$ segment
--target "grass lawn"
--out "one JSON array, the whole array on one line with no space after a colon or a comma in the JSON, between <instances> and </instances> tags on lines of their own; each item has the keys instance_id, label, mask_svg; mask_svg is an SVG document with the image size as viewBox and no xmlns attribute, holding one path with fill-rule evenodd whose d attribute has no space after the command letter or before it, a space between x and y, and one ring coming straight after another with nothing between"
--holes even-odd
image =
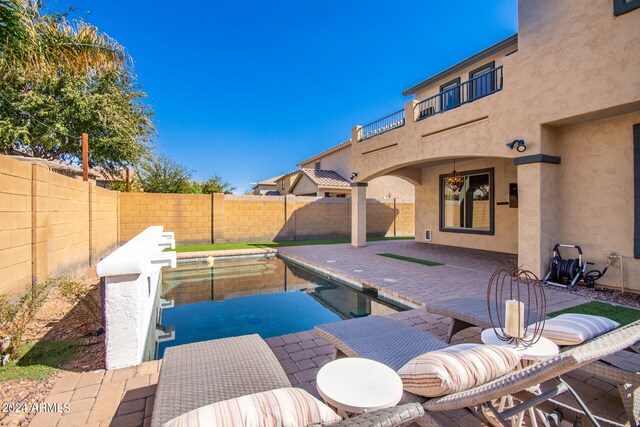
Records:
<instances>
[{"instance_id":1,"label":"grass lawn","mask_svg":"<svg viewBox=\"0 0 640 427\"><path fill-rule=\"evenodd\" d=\"M248 242L230 243L208 244L176 245L176 252L198 252L203 251L226 250L251 249L262 248L274 248L305 245L322 245L331 244L348 243L352 240L349 238L343 238L341 239L313 240L290 241L274 242ZM413 240L414 236L382 237L369 236L366 241L399 240Z\"/></svg>"},{"instance_id":2,"label":"grass lawn","mask_svg":"<svg viewBox=\"0 0 640 427\"><path fill-rule=\"evenodd\" d=\"M409 257L390 253L378 253L377 255L391 258L405 261L410 262L421 264L428 266L439 266L444 264L436 262L426 260L422 259Z\"/></svg>"},{"instance_id":3,"label":"grass lawn","mask_svg":"<svg viewBox=\"0 0 640 427\"><path fill-rule=\"evenodd\" d=\"M606 317L615 321L622 325L626 325L640 319L640 311L630 308L610 304L598 301L593 301L574 307L547 314L550 317L554 317L566 313L572 313L596 315Z\"/></svg>"},{"instance_id":4,"label":"grass lawn","mask_svg":"<svg viewBox=\"0 0 640 427\"><path fill-rule=\"evenodd\" d=\"M57 371L59 366L73 357L77 349L78 344L74 341L32 341L34 342L25 343L20 346L20 352L18 358L14 360L10 360L5 366L0 366L0 383L11 380L23 380L27 379L36 380L42 380L47 378L53 373Z\"/></svg>"}]
</instances>

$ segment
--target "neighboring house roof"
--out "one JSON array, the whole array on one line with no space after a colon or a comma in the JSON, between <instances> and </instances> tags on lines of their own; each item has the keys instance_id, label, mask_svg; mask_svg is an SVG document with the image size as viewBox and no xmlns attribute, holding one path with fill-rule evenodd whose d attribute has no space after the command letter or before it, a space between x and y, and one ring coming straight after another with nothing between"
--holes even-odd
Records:
<instances>
[{"instance_id":1,"label":"neighboring house roof","mask_svg":"<svg viewBox=\"0 0 640 427\"><path fill-rule=\"evenodd\" d=\"M503 40L451 67L441 72L406 90L401 94L404 96L412 95L419 91L463 69L508 47L517 45L518 39L518 35L517 33Z\"/></svg>"},{"instance_id":2,"label":"neighboring house roof","mask_svg":"<svg viewBox=\"0 0 640 427\"><path fill-rule=\"evenodd\" d=\"M254 188L260 185L276 185L277 181L285 175L280 175L262 181L257 183L254 187Z\"/></svg>"},{"instance_id":3,"label":"neighboring house roof","mask_svg":"<svg viewBox=\"0 0 640 427\"><path fill-rule=\"evenodd\" d=\"M300 169L296 169L288 173L284 174L277 178L277 182L278 181L292 175L297 174L300 172Z\"/></svg>"},{"instance_id":4,"label":"neighboring house roof","mask_svg":"<svg viewBox=\"0 0 640 427\"><path fill-rule=\"evenodd\" d=\"M297 184L303 175L310 179L317 187L331 187L335 188L338 187L349 188L351 183L351 182L333 170L320 170L303 168L299 170L301 172L291 186L291 191Z\"/></svg>"},{"instance_id":5,"label":"neighboring house roof","mask_svg":"<svg viewBox=\"0 0 640 427\"><path fill-rule=\"evenodd\" d=\"M323 157L328 156L327 155L345 148L351 144L351 138L338 144L301 162L297 164L299 166L319 159Z\"/></svg>"},{"instance_id":6,"label":"neighboring house roof","mask_svg":"<svg viewBox=\"0 0 640 427\"><path fill-rule=\"evenodd\" d=\"M7 155L7 157L34 164L39 164L45 166L51 171L68 176L73 176L82 175L83 171L82 168L56 160L51 160L19 154L17 155ZM88 174L92 179L96 179L97 175L91 169Z\"/></svg>"},{"instance_id":7,"label":"neighboring house roof","mask_svg":"<svg viewBox=\"0 0 640 427\"><path fill-rule=\"evenodd\" d=\"M124 182L126 179L126 170L122 170L114 172L110 172L104 169L98 168L92 168L89 172L95 176L95 181L106 182ZM130 170L130 180L134 175L136 171Z\"/></svg>"}]
</instances>

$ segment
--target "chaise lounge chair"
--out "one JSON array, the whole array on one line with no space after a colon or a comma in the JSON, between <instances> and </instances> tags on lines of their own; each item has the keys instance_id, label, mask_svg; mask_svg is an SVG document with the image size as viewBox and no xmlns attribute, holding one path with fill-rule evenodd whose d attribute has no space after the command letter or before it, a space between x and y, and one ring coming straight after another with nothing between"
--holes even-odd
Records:
<instances>
[{"instance_id":1,"label":"chaise lounge chair","mask_svg":"<svg viewBox=\"0 0 640 427\"><path fill-rule=\"evenodd\" d=\"M154 405L151 427L159 427L179 416L206 405L246 395L288 387L293 387L269 346L257 334L237 337L214 340L167 348L164 354ZM390 427L403 425L422 415L424 411L419 404L409 404L367 413L332 425L337 426L381 426Z\"/></svg>"},{"instance_id":2,"label":"chaise lounge chair","mask_svg":"<svg viewBox=\"0 0 640 427\"><path fill-rule=\"evenodd\" d=\"M534 406L548 414L554 412L560 414L565 421L574 422L582 421L596 425L617 425L612 422L592 415L573 390L560 376L622 350L640 340L640 320L601 336L581 345L574 347L551 358L519 371L515 371L488 383L468 390L441 397L429 399L405 392L401 402L421 402L426 412L417 422L426 426L441 426L447 423L438 412L465 409L480 418L484 418L483 412L476 410L480 407L491 412L499 424L508 425L507 419ZM393 319L373 316L316 326L313 333L334 345L337 351L351 357L365 357L384 363L396 371L408 361L421 354L421 347L429 351L442 349L446 344L429 334L418 330ZM514 396L523 402L515 407L499 413L490 402L508 395ZM576 398L578 408L556 401L555 397L567 391ZM539 384L541 392L534 392ZM631 425L638 425L636 420Z\"/></svg>"},{"instance_id":3,"label":"chaise lounge chair","mask_svg":"<svg viewBox=\"0 0 640 427\"><path fill-rule=\"evenodd\" d=\"M580 368L600 379L613 381L618 385L619 393L623 402L627 416L632 426L637 424L636 420L640 417L640 373L637 368L640 363L640 343L634 343L623 351L616 354L611 354L606 357L586 365ZM452 318L448 333L448 342L450 342L453 335L469 327L479 327L483 329L491 328L492 324L488 314L486 300L470 298L456 298L429 304L425 309L430 313Z\"/></svg>"}]
</instances>

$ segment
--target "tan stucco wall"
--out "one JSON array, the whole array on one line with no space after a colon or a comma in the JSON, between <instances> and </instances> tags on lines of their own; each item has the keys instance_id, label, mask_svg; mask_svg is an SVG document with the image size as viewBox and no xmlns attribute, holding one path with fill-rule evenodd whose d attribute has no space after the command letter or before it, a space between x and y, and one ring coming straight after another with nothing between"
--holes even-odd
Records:
<instances>
[{"instance_id":1,"label":"tan stucco wall","mask_svg":"<svg viewBox=\"0 0 640 427\"><path fill-rule=\"evenodd\" d=\"M413 121L415 100L405 104L406 125L362 142L353 144L353 169L359 172L358 180L367 181L384 174L402 174L421 178L423 188L416 188L416 236L423 236L425 226L437 229L436 205L431 205L430 188L437 185L437 173L428 171L428 164L444 159L478 157L511 159L540 153L562 157L562 166L543 163L518 166L519 205L516 240L498 233L500 228L513 226L515 219L505 223L496 215L496 236L483 238L465 235L446 237L447 244L519 252L519 264L539 274L546 273L552 247L563 229L568 233L572 228L565 220L561 226L558 218L565 213L566 206L557 204L559 183L567 181L571 175L591 179L591 186L607 186L606 173L588 177L578 170L581 156L561 143L564 137L558 128L627 114L640 110L640 12L636 10L618 17L613 17L611 0L593 0L587 8L578 0L519 0L519 51L502 58L504 83L502 91L417 122ZM619 206L624 212L602 211L601 234L608 235L622 215L629 218L633 213L629 206ZM510 150L504 144L515 139L525 139L527 147L525 154ZM571 213L572 219L584 224L590 223L588 211L583 208ZM615 132L627 135L625 144L631 144L631 125L627 123ZM585 128L583 137L589 140L594 131ZM419 99L432 94L425 90L419 93ZM358 137L357 126L351 134L355 141ZM596 256L602 259L605 249L601 248ZM489 61L485 59L470 67L474 68ZM431 86L435 87L449 80L451 76ZM601 156L614 157L610 150ZM497 206L496 213L509 208ZM578 228L571 232L577 239ZM608 142L598 141L606 149Z\"/></svg>"},{"instance_id":2,"label":"tan stucco wall","mask_svg":"<svg viewBox=\"0 0 640 427\"><path fill-rule=\"evenodd\" d=\"M292 191L292 194L297 195L311 195L316 196L318 188L317 188L316 184L311 181L306 175L302 174L301 175Z\"/></svg>"},{"instance_id":3,"label":"tan stucco wall","mask_svg":"<svg viewBox=\"0 0 640 427\"><path fill-rule=\"evenodd\" d=\"M20 293L34 282L40 282L49 278L73 273L97 261L100 256L110 251L117 244L118 228L118 192L97 188L94 181L85 182L52 172L41 166L33 165L0 155L0 293Z\"/></svg>"},{"instance_id":4,"label":"tan stucco wall","mask_svg":"<svg viewBox=\"0 0 640 427\"><path fill-rule=\"evenodd\" d=\"M290 194L291 185L295 180L298 174L297 172L282 177L276 181L276 190L278 190L279 191L281 195L285 195ZM282 187L282 183L284 180L284 188Z\"/></svg>"},{"instance_id":5,"label":"tan stucco wall","mask_svg":"<svg viewBox=\"0 0 640 427\"><path fill-rule=\"evenodd\" d=\"M367 198L390 198L413 199L415 196L414 189L414 185L401 178L387 176L383 176L369 182L367 189ZM301 168L306 168L313 169L318 161L321 163L321 169L330 170L334 170L345 178L350 179L352 172L357 169L352 169L352 153L351 144L346 146L325 156L310 162L301 164ZM304 194L311 193L311 191L304 192L300 191L296 187L293 194ZM351 192L347 188L344 192Z\"/></svg>"},{"instance_id":6,"label":"tan stucco wall","mask_svg":"<svg viewBox=\"0 0 640 427\"><path fill-rule=\"evenodd\" d=\"M256 195L262 195L267 192L270 191L277 191L278 189L276 185L274 184L275 185L258 184L260 185L256 185L253 189L253 194Z\"/></svg>"},{"instance_id":7,"label":"tan stucco wall","mask_svg":"<svg viewBox=\"0 0 640 427\"><path fill-rule=\"evenodd\" d=\"M301 168L315 169L315 162L320 162L320 169L327 170L331 170L335 171L342 176L348 179L352 173L351 156L351 149L350 145L347 145L341 149L328 154L319 159L308 163L301 164Z\"/></svg>"},{"instance_id":8,"label":"tan stucco wall","mask_svg":"<svg viewBox=\"0 0 640 427\"><path fill-rule=\"evenodd\" d=\"M470 72L480 67L493 61L496 68L503 65L505 55L509 54L517 50L517 43L515 46L511 46L504 49L459 71L448 76L443 79L438 81L431 85L420 90L415 93L415 98L417 101L421 101L436 95L440 92L440 86L453 80L459 78L461 83L462 83L470 79Z\"/></svg>"},{"instance_id":9,"label":"tan stucco wall","mask_svg":"<svg viewBox=\"0 0 640 427\"><path fill-rule=\"evenodd\" d=\"M510 253L518 253L518 209L511 208L507 205L494 205L495 219L495 232L493 236L487 235L447 232L439 232L439 175L452 172L452 163L445 163L422 169L424 184L416 189L416 241L425 242L425 229L431 229L432 233L431 243L475 248ZM484 158L456 162L456 168L459 172L490 168L494 168L494 186L495 202L509 202L508 185L517 181L517 170L510 160L497 158L491 159Z\"/></svg>"},{"instance_id":10,"label":"tan stucco wall","mask_svg":"<svg viewBox=\"0 0 640 427\"><path fill-rule=\"evenodd\" d=\"M368 183L367 192L367 198L376 198L380 199L384 198L413 199L415 198L415 186L404 179L392 176L383 176L372 180Z\"/></svg>"},{"instance_id":11,"label":"tan stucco wall","mask_svg":"<svg viewBox=\"0 0 640 427\"><path fill-rule=\"evenodd\" d=\"M558 150L563 162L558 168L557 186L561 202L558 220L558 240L564 243L580 244L588 261L596 262L599 270L606 264L608 255L615 253L624 257L625 287L640 292L640 260L633 259L633 231L634 227L633 194L633 162L632 125L640 122L640 112L617 117L564 127L559 131ZM600 283L617 287L621 285L620 267L611 267Z\"/></svg>"}]
</instances>

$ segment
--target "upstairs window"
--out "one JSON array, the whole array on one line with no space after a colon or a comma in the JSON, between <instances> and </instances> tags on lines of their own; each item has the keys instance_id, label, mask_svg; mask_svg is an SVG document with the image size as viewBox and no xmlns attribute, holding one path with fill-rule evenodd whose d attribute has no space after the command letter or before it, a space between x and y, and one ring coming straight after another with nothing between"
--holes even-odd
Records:
<instances>
[{"instance_id":1,"label":"upstairs window","mask_svg":"<svg viewBox=\"0 0 640 427\"><path fill-rule=\"evenodd\" d=\"M321 162L319 161L317 162L315 162L314 167L315 170L320 170L321 168Z\"/></svg>"},{"instance_id":2,"label":"upstairs window","mask_svg":"<svg viewBox=\"0 0 640 427\"><path fill-rule=\"evenodd\" d=\"M281 189L284 190L285 190L285 183L284 178L281 182Z\"/></svg>"},{"instance_id":3,"label":"upstairs window","mask_svg":"<svg viewBox=\"0 0 640 427\"><path fill-rule=\"evenodd\" d=\"M441 106L440 111L444 111L449 109L454 108L460 105L460 78L457 78L440 86L440 100Z\"/></svg>"},{"instance_id":4,"label":"upstairs window","mask_svg":"<svg viewBox=\"0 0 640 427\"><path fill-rule=\"evenodd\" d=\"M495 68L495 62L493 61L473 70L469 74L469 100L471 101L488 95L494 92L496 88L494 68Z\"/></svg>"}]
</instances>

